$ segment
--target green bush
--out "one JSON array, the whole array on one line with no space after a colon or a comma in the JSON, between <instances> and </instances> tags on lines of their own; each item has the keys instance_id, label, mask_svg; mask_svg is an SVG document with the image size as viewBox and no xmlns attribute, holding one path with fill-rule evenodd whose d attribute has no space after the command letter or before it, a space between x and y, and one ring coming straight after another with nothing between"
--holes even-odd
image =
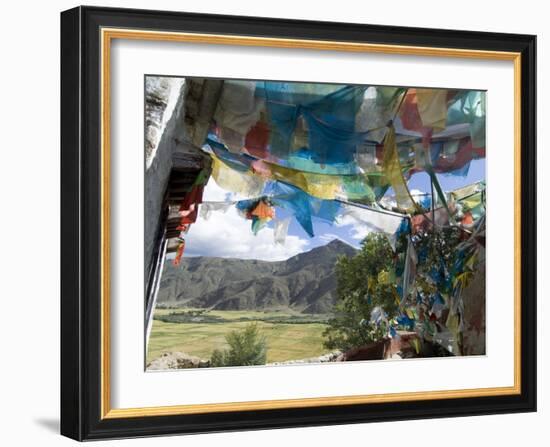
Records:
<instances>
[{"instance_id":1,"label":"green bush","mask_svg":"<svg viewBox=\"0 0 550 447\"><path fill-rule=\"evenodd\" d=\"M223 351L219 350L214 350L211 356L210 363L211 367L230 366L239 366L262 365L266 363L266 359L267 345L265 337L261 336L257 324L253 323L248 325L243 329L239 331L232 331L225 337L228 345L229 349Z\"/></svg>"},{"instance_id":2,"label":"green bush","mask_svg":"<svg viewBox=\"0 0 550 447\"><path fill-rule=\"evenodd\" d=\"M218 367L225 366L225 352L217 349L213 351L213 352L210 359L210 366L213 367Z\"/></svg>"}]
</instances>

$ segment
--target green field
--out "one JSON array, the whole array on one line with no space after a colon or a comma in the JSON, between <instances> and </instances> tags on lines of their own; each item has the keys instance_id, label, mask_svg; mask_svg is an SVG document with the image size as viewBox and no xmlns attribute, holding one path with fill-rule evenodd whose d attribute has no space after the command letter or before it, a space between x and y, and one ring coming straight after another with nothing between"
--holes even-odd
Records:
<instances>
[{"instance_id":1,"label":"green field","mask_svg":"<svg viewBox=\"0 0 550 447\"><path fill-rule=\"evenodd\" d=\"M326 316L317 316L306 317L288 312L263 311L209 311L206 315L220 321L214 322L168 322L157 319L181 312L188 311L188 309L156 309L148 347L147 363L158 357L163 353L179 351L205 359L209 359L213 349L226 349L225 335L234 330L243 328L252 321L256 321L262 335L267 339L267 362L276 362L294 360L319 356L328 352L323 346L323 340L322 333L326 326L322 321L326 320Z\"/></svg>"}]
</instances>

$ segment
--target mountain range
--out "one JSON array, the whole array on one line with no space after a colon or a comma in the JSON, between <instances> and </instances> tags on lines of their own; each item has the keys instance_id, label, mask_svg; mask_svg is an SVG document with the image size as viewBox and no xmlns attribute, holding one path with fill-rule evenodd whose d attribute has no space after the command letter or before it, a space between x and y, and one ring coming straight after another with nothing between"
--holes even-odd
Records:
<instances>
[{"instance_id":1,"label":"mountain range","mask_svg":"<svg viewBox=\"0 0 550 447\"><path fill-rule=\"evenodd\" d=\"M309 314L319 314L330 313L336 298L336 281L335 265L339 256L353 256L358 250L341 241L336 239L327 244L297 255L282 261L270 262L266 261L212 257L193 257L183 258L180 266L175 266L170 262L166 262L160 287L158 299L159 304L176 306L222 310L282 310L286 309Z\"/></svg>"}]
</instances>

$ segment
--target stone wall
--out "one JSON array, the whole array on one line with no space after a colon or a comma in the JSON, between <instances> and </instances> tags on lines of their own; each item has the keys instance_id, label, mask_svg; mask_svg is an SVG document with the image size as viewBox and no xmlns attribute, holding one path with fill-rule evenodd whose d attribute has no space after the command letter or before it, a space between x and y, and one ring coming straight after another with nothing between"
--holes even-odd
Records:
<instances>
[{"instance_id":1,"label":"stone wall","mask_svg":"<svg viewBox=\"0 0 550 447\"><path fill-rule=\"evenodd\" d=\"M198 163L197 166L207 166L209 162L208 157L203 154L200 147L203 143L216 107L223 81L198 79L190 79L162 77L146 77L145 112L145 170L145 275L146 279L153 261L164 196L173 165L174 154L178 155L180 160L185 159L188 154L189 163Z\"/></svg>"},{"instance_id":2,"label":"stone wall","mask_svg":"<svg viewBox=\"0 0 550 447\"><path fill-rule=\"evenodd\" d=\"M145 257L145 275L146 279L152 260L164 194L172 165L172 155L178 144L178 139L183 140L184 135L183 114L184 104L183 87L184 83L182 79L174 78L161 78L155 77L146 79L146 102L145 159L145 229L145 239L144 243Z\"/></svg>"}]
</instances>

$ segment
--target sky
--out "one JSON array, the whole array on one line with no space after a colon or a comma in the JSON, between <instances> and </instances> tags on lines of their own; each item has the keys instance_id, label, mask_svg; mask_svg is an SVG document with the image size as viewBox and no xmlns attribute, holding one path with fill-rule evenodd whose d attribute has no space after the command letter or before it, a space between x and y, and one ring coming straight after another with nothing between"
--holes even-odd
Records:
<instances>
[{"instance_id":1,"label":"sky","mask_svg":"<svg viewBox=\"0 0 550 447\"><path fill-rule=\"evenodd\" d=\"M269 223L255 235L251 230L251 221L243 218L233 205L224 212L220 211L212 212L207 220L199 215L196 222L191 226L186 238L185 257L199 256L252 259L271 261L280 261L325 244L337 238L357 248L360 242L372 228L348 216L338 219L333 225L313 218L314 237L310 238L295 219L291 217L288 233L284 245L274 243L274 221ZM441 174L437 175L443 191L450 191L485 179L485 159L472 160L468 174L464 177ZM212 201L231 201L249 198L221 189L211 177L205 188L203 200L207 202ZM431 188L429 177L426 173L422 172L413 175L407 184L412 193L430 192ZM275 207L276 219L284 219L291 215L285 210ZM364 220L370 220L366 214ZM365 213L359 209L358 213Z\"/></svg>"}]
</instances>

